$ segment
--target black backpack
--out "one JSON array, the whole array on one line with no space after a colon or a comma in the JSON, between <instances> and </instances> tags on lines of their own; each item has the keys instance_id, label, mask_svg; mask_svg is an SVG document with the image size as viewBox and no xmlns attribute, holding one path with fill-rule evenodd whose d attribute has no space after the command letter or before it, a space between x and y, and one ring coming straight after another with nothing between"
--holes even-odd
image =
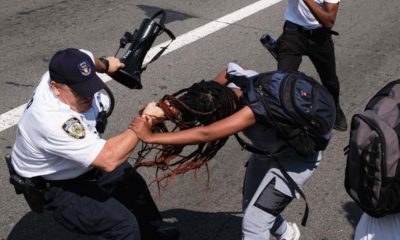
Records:
<instances>
[{"instance_id":1,"label":"black backpack","mask_svg":"<svg viewBox=\"0 0 400 240\"><path fill-rule=\"evenodd\" d=\"M345 173L345 187L347 192L354 201L369 215L375 217L380 217L400 211L400 137L400 80L396 80L388 84L379 91L375 96L371 98L363 112L356 114L352 117L349 144L345 149L345 155L347 155L347 163Z\"/></svg>"},{"instance_id":2,"label":"black backpack","mask_svg":"<svg viewBox=\"0 0 400 240\"><path fill-rule=\"evenodd\" d=\"M328 144L331 136L331 131L335 121L336 108L333 98L326 88L312 78L298 71L291 72L281 71L276 71L259 74L249 79L243 89L243 96L244 104L250 107L255 114L257 121L273 127L277 129L281 137L300 153L306 155L317 151L324 150Z\"/></svg>"}]
</instances>

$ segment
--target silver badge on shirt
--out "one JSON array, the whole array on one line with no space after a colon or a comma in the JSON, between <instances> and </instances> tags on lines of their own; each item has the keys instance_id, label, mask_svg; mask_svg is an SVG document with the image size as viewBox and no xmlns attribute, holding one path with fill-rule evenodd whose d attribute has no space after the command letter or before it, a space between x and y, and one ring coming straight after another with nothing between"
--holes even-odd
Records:
<instances>
[{"instance_id":1,"label":"silver badge on shirt","mask_svg":"<svg viewBox=\"0 0 400 240\"><path fill-rule=\"evenodd\" d=\"M80 122L78 118L74 117L73 117L69 119L63 124L62 129L70 136L77 139L83 139L85 136L85 129L81 122Z\"/></svg>"}]
</instances>

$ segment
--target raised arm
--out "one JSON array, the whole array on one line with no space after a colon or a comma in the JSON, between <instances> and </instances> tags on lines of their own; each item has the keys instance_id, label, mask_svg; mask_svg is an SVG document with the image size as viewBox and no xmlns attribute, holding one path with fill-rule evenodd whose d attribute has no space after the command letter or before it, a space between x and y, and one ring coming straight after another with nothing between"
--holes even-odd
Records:
<instances>
[{"instance_id":1,"label":"raised arm","mask_svg":"<svg viewBox=\"0 0 400 240\"><path fill-rule=\"evenodd\" d=\"M323 26L328 28L332 28L335 22L339 6L339 3L324 3L324 8L321 9L314 1L315 0L303 0L304 2L309 8L315 17Z\"/></svg>"}]
</instances>

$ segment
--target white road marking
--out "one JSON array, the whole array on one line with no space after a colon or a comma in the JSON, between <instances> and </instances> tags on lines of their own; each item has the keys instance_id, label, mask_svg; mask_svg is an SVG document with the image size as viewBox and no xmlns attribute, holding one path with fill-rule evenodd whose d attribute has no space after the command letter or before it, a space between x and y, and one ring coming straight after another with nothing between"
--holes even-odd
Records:
<instances>
[{"instance_id":1,"label":"white road marking","mask_svg":"<svg viewBox=\"0 0 400 240\"><path fill-rule=\"evenodd\" d=\"M162 55L165 55L182 47L189 44L194 42L226 27L230 25L254 14L279 2L283 0L261 0L254 3L224 16L208 23L200 27L179 36L172 42L168 48ZM5 130L17 124L21 114L25 108L26 104L25 104L18 107L0 115L0 132ZM150 49L147 54L145 58L144 63L145 64L157 54L161 47L165 46L171 41L167 41ZM99 74L101 79L106 82L112 79L108 75L104 74Z\"/></svg>"},{"instance_id":2,"label":"white road marking","mask_svg":"<svg viewBox=\"0 0 400 240\"><path fill-rule=\"evenodd\" d=\"M9 128L17 124L19 120L21 114L25 108L26 104L24 104L7 112L0 115L0 132Z\"/></svg>"}]
</instances>

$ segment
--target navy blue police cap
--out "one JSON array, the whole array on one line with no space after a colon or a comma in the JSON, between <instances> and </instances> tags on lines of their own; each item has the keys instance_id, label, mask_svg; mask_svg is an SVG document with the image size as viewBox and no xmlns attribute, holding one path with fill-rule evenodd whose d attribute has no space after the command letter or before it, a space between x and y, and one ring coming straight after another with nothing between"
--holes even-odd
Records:
<instances>
[{"instance_id":1,"label":"navy blue police cap","mask_svg":"<svg viewBox=\"0 0 400 240\"><path fill-rule=\"evenodd\" d=\"M68 86L80 96L83 97L91 97L97 92L105 88L105 83L97 76L95 67L93 62L89 55L83 52L78 49L72 48L68 48L63 50L58 51L52 58L50 62L49 67L50 79L58 83L66 84Z\"/></svg>"}]
</instances>

